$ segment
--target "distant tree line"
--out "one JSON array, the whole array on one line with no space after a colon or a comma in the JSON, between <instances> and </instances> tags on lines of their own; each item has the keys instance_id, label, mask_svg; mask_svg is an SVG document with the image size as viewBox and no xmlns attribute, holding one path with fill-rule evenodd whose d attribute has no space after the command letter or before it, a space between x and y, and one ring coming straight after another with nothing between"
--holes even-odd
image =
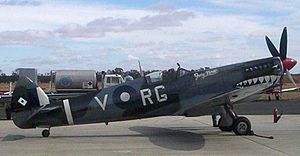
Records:
<instances>
[{"instance_id":1,"label":"distant tree line","mask_svg":"<svg viewBox=\"0 0 300 156\"><path fill-rule=\"evenodd\" d=\"M105 74L119 74L123 76L124 77L129 75L130 76L134 78L134 79L142 77L140 71L136 70L133 70L125 71L121 68L114 68L116 69L110 70L110 69L106 71L97 71L97 81L102 82L102 78L103 78ZM12 72L12 74L10 75L6 75L5 73L1 73L0 75L0 83L4 83L15 82L18 80L18 75L16 72ZM43 74L39 73L38 76L38 82L44 83L48 83L52 80L51 79L55 77L54 75L51 75L51 73L45 73ZM172 69L162 71L163 73L163 79L168 80L174 78L175 75L176 77L176 70L172 68ZM146 75L152 72L159 71L157 70L146 70L148 71L143 71L144 75ZM1 72L1 69L0 71Z\"/></svg>"},{"instance_id":2,"label":"distant tree line","mask_svg":"<svg viewBox=\"0 0 300 156\"><path fill-rule=\"evenodd\" d=\"M15 82L18 80L18 76L17 73L14 72L10 75L6 75L5 73L1 73L0 76L0 83L4 83Z\"/></svg>"},{"instance_id":3,"label":"distant tree line","mask_svg":"<svg viewBox=\"0 0 300 156\"><path fill-rule=\"evenodd\" d=\"M124 77L129 75L135 79L141 77L141 75L140 71L136 70L134 70L124 71L121 67L120 69L119 67L112 70L102 71L97 71L97 80L98 82L102 82L102 78L103 78L105 74L119 74L123 76ZM18 80L18 75L16 72L12 72L12 74L11 75L7 75L0 70L0 83L4 83L15 82ZM162 71L163 75L163 79L166 81L176 78L177 70L176 70L172 68L171 69ZM49 83L53 77L55 76L50 74L52 73L45 73L43 74L39 73L38 76L38 82L45 83ZM143 71L143 74L146 75L152 72L159 71L157 70L146 70L148 71ZM300 74L291 74L295 77L300 76ZM201 69L203 68L199 69L202 70L208 69L210 68ZM294 81L298 81L297 77ZM285 82L289 82L287 79Z\"/></svg>"}]
</instances>

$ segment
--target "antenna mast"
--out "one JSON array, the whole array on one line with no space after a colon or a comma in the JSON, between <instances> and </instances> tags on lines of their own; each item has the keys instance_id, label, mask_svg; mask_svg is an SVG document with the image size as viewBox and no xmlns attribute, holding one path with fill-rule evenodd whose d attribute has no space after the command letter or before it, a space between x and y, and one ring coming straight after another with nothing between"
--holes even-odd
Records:
<instances>
[{"instance_id":1,"label":"antenna mast","mask_svg":"<svg viewBox=\"0 0 300 156\"><path fill-rule=\"evenodd\" d=\"M139 67L140 71L141 77L144 77L144 73L143 73L140 61L138 60Z\"/></svg>"}]
</instances>

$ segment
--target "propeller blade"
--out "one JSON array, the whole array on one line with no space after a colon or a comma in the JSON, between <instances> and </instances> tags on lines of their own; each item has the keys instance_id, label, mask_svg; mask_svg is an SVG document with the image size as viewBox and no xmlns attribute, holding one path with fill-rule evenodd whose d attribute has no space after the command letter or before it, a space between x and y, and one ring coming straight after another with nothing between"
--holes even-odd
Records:
<instances>
[{"instance_id":1,"label":"propeller blade","mask_svg":"<svg viewBox=\"0 0 300 156\"><path fill-rule=\"evenodd\" d=\"M290 72L288 72L290 71L286 69L286 73L289 79L295 86L297 89L297 86Z\"/></svg>"},{"instance_id":2,"label":"propeller blade","mask_svg":"<svg viewBox=\"0 0 300 156\"><path fill-rule=\"evenodd\" d=\"M288 28L284 27L281 38L280 43L280 56L282 60L285 60L286 59L287 51L287 29Z\"/></svg>"},{"instance_id":3,"label":"propeller blade","mask_svg":"<svg viewBox=\"0 0 300 156\"><path fill-rule=\"evenodd\" d=\"M265 36L266 41L268 48L274 58L275 57L280 56L279 52L278 51L274 45L271 41L268 36Z\"/></svg>"}]
</instances>

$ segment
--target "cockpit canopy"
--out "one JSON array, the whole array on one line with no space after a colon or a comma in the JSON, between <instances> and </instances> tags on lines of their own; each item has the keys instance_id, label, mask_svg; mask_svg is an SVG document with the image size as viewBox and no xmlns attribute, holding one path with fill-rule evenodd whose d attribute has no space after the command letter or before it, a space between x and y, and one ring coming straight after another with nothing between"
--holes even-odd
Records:
<instances>
[{"instance_id":1,"label":"cockpit canopy","mask_svg":"<svg viewBox=\"0 0 300 156\"><path fill-rule=\"evenodd\" d=\"M178 68L178 70L176 71L173 69L171 69L167 71L157 71L150 73L145 76L148 83L154 83L158 82L174 80L179 78L189 73L190 73L190 71L182 68Z\"/></svg>"},{"instance_id":2,"label":"cockpit canopy","mask_svg":"<svg viewBox=\"0 0 300 156\"><path fill-rule=\"evenodd\" d=\"M148 83L153 83L162 81L162 71L155 71L157 72L153 72L146 75L146 79Z\"/></svg>"},{"instance_id":3,"label":"cockpit canopy","mask_svg":"<svg viewBox=\"0 0 300 156\"><path fill-rule=\"evenodd\" d=\"M183 68L179 68L177 72L177 78L181 77L191 72L191 71L188 70Z\"/></svg>"}]
</instances>

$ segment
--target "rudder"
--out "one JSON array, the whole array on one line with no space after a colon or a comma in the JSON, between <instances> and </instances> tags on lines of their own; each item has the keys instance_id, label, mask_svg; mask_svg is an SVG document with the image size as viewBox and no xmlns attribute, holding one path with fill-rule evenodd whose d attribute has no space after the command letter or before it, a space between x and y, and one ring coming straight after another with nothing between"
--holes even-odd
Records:
<instances>
[{"instance_id":1,"label":"rudder","mask_svg":"<svg viewBox=\"0 0 300 156\"><path fill-rule=\"evenodd\" d=\"M34 82L27 77L21 76L17 82L16 86L12 95L11 110L13 112L17 112L21 111L30 110L33 108L38 107L42 107L40 106L46 105L50 103L48 97L41 88L37 86Z\"/></svg>"},{"instance_id":2,"label":"rudder","mask_svg":"<svg viewBox=\"0 0 300 156\"><path fill-rule=\"evenodd\" d=\"M33 124L30 124L29 118L32 114L36 110L46 105L50 104L49 98L48 97L42 89L38 86L30 79L29 78L24 76L20 76L18 80L12 95L11 107L12 117L13 120L16 125L21 128L33 128Z\"/></svg>"}]
</instances>

